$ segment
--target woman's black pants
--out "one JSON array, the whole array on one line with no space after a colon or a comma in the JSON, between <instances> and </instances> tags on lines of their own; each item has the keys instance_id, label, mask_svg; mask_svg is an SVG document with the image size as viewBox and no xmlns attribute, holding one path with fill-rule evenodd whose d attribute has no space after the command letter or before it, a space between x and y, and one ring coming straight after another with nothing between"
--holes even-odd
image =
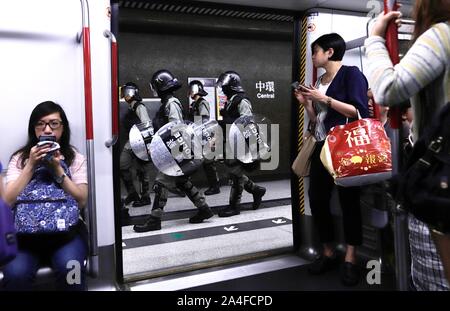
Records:
<instances>
[{"instance_id":1,"label":"woman's black pants","mask_svg":"<svg viewBox=\"0 0 450 311\"><path fill-rule=\"evenodd\" d=\"M318 142L315 147L311 160L310 177L309 198L310 206L314 221L319 233L320 243L328 243L334 241L334 229L332 215L330 209L330 201L334 185L334 180L323 165L320 159L320 153L323 146L324 142ZM343 187L337 186L340 205L342 210L344 235L346 244L355 246L362 244L362 228L360 202L360 187Z\"/></svg>"}]
</instances>

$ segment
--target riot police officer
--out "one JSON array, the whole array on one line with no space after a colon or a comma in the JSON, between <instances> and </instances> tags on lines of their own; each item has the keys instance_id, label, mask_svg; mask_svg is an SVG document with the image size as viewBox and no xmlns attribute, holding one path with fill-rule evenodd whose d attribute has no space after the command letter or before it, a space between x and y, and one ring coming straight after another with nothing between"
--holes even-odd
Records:
<instances>
[{"instance_id":1,"label":"riot police officer","mask_svg":"<svg viewBox=\"0 0 450 311\"><path fill-rule=\"evenodd\" d=\"M198 209L197 213L189 219L189 223L200 223L204 220L212 217L213 213L205 201L204 197L186 176L176 177L165 175L158 171L153 189L154 189L155 195L151 213L144 223L135 225L133 229L137 232L143 232L161 229L161 220L163 209L167 202L167 187L174 179L177 187L183 190L188 197ZM180 82L167 70L159 70L153 74L150 84L150 87L153 91L161 100L161 106L153 121L155 131L170 122L176 121L183 122L184 118L183 113L183 108L181 102L174 96L174 92L181 87Z\"/></svg>"},{"instance_id":2,"label":"riot police officer","mask_svg":"<svg viewBox=\"0 0 450 311\"><path fill-rule=\"evenodd\" d=\"M150 178L149 171L151 163L137 158L134 154L130 145L128 139L120 155L120 175L127 191L127 196L125 199L125 205L129 204L133 201L133 207L137 207L151 204L150 193ZM139 94L138 86L134 82L129 82L120 87L120 97L124 99L128 105L129 110L125 118L125 126L127 133L128 133L132 126L135 124L151 121L146 109ZM133 182L131 169L134 163L141 180L141 197L137 192Z\"/></svg>"},{"instance_id":3,"label":"riot police officer","mask_svg":"<svg viewBox=\"0 0 450 311\"><path fill-rule=\"evenodd\" d=\"M232 183L229 199L229 206L218 213L219 217L229 217L235 215L240 214L240 204L242 193L244 189L253 195L253 209L259 208L262 198L266 192L265 188L257 185L244 174L245 164L237 159L227 159L225 162L228 167ZM223 92L228 97L225 105L220 112L223 118L223 123L231 125L239 118L243 116L252 116L252 108L250 100L246 97L245 92L241 84L241 79L238 73L231 71L226 71L220 75L217 82L217 86L221 87Z\"/></svg>"},{"instance_id":4,"label":"riot police officer","mask_svg":"<svg viewBox=\"0 0 450 311\"><path fill-rule=\"evenodd\" d=\"M204 123L210 120L210 106L208 102L204 97L209 94L204 90L203 84L198 80L194 80L189 83L189 95L194 101L192 105L190 110L191 118L193 118L194 122L199 122ZM203 167L206 174L207 179L209 187L204 193L206 195L211 195L220 193L219 178L218 172L215 164L214 159L205 159L203 163Z\"/></svg>"}]
</instances>

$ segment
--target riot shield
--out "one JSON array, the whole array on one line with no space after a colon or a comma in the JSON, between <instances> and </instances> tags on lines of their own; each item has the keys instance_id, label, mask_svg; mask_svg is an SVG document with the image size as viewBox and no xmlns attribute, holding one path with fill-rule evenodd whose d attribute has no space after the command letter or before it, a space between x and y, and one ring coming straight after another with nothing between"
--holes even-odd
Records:
<instances>
[{"instance_id":1,"label":"riot shield","mask_svg":"<svg viewBox=\"0 0 450 311\"><path fill-rule=\"evenodd\" d=\"M154 129L151 121L146 122L134 125L130 130L129 135L129 140L132 150L137 157L142 160L146 161L150 161L150 144L152 140L154 133Z\"/></svg>"},{"instance_id":2,"label":"riot shield","mask_svg":"<svg viewBox=\"0 0 450 311\"><path fill-rule=\"evenodd\" d=\"M227 159L235 159L245 164L249 164L270 158L270 147L267 138L267 119L261 117L247 116L241 116L230 126L228 132Z\"/></svg>"},{"instance_id":3,"label":"riot shield","mask_svg":"<svg viewBox=\"0 0 450 311\"><path fill-rule=\"evenodd\" d=\"M171 122L160 128L154 136L150 145L150 153L154 164L158 170L167 175L172 176L188 176L197 170L201 165L203 161L202 152L201 137L196 136L192 123L186 121L185 123L181 122Z\"/></svg>"}]
</instances>

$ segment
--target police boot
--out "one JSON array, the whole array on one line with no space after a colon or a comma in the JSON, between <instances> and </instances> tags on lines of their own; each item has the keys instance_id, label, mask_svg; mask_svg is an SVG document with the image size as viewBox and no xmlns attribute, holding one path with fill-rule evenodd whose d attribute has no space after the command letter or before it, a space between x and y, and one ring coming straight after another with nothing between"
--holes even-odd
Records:
<instances>
[{"instance_id":1,"label":"police boot","mask_svg":"<svg viewBox=\"0 0 450 311\"><path fill-rule=\"evenodd\" d=\"M230 193L229 206L218 213L219 218L220 217L228 217L240 214L240 204L243 187L242 183L239 182L237 178L234 178Z\"/></svg>"},{"instance_id":2,"label":"police boot","mask_svg":"<svg viewBox=\"0 0 450 311\"><path fill-rule=\"evenodd\" d=\"M182 179L177 183L177 187L183 190L188 197L198 209L197 213L193 217L189 218L189 223L202 223L206 219L210 218L214 215L210 207L206 204L205 199L200 193L197 188L193 185L191 181L187 179Z\"/></svg>"},{"instance_id":3,"label":"police boot","mask_svg":"<svg viewBox=\"0 0 450 311\"><path fill-rule=\"evenodd\" d=\"M189 218L189 223L202 223L203 221L203 220L211 218L214 215L211 209L208 205L198 209L197 213L193 216Z\"/></svg>"},{"instance_id":4,"label":"police boot","mask_svg":"<svg viewBox=\"0 0 450 311\"><path fill-rule=\"evenodd\" d=\"M131 205L134 207L139 207L152 204L151 203L151 199L149 195L150 191L149 183L145 182L143 183L142 184L142 189L141 196L140 200L136 201Z\"/></svg>"},{"instance_id":5,"label":"police boot","mask_svg":"<svg viewBox=\"0 0 450 311\"><path fill-rule=\"evenodd\" d=\"M131 193L127 195L127 196L124 201L125 205L129 205L132 202L139 201L140 199L140 198L137 192L135 191Z\"/></svg>"},{"instance_id":6,"label":"police boot","mask_svg":"<svg viewBox=\"0 0 450 311\"><path fill-rule=\"evenodd\" d=\"M162 185L156 182L153 188L155 192L155 196L152 209L151 214L146 220L143 224L135 225L133 228L134 231L139 232L144 232L157 230L161 230L161 220L163 209L167 202L167 189Z\"/></svg>"},{"instance_id":7,"label":"police boot","mask_svg":"<svg viewBox=\"0 0 450 311\"><path fill-rule=\"evenodd\" d=\"M143 224L140 224L134 225L133 230L136 232L145 232L159 230L161 229L161 218L156 217L152 215L150 215Z\"/></svg>"},{"instance_id":8,"label":"police boot","mask_svg":"<svg viewBox=\"0 0 450 311\"><path fill-rule=\"evenodd\" d=\"M210 187L206 190L205 190L204 194L208 196L208 195L212 195L220 193L220 187L217 185L215 185Z\"/></svg>"},{"instance_id":9,"label":"police boot","mask_svg":"<svg viewBox=\"0 0 450 311\"><path fill-rule=\"evenodd\" d=\"M253 200L252 209L254 210L258 209L261 203L262 199L266 192L266 188L257 185L249 179L244 185L245 190L253 195Z\"/></svg>"},{"instance_id":10,"label":"police boot","mask_svg":"<svg viewBox=\"0 0 450 311\"><path fill-rule=\"evenodd\" d=\"M209 187L204 193L206 195L212 195L220 193L219 180L217 170L215 165L213 161L212 163L204 163L203 165L204 169L207 179Z\"/></svg>"},{"instance_id":11,"label":"police boot","mask_svg":"<svg viewBox=\"0 0 450 311\"><path fill-rule=\"evenodd\" d=\"M124 201L125 205L128 205L134 201L138 201L140 198L134 186L133 181L132 181L130 172L127 170L121 170L120 173L121 173L121 177L123 181L125 187L128 194Z\"/></svg>"},{"instance_id":12,"label":"police boot","mask_svg":"<svg viewBox=\"0 0 450 311\"><path fill-rule=\"evenodd\" d=\"M151 199L148 195L146 196L142 196L138 201L134 201L132 205L132 207L139 207L152 204L151 203Z\"/></svg>"}]
</instances>

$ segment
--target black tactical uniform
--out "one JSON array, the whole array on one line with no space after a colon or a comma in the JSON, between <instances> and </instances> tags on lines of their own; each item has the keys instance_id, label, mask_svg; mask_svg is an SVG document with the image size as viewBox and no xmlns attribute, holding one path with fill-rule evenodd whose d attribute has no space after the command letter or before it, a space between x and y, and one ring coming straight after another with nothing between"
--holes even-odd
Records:
<instances>
[{"instance_id":1,"label":"black tactical uniform","mask_svg":"<svg viewBox=\"0 0 450 311\"><path fill-rule=\"evenodd\" d=\"M190 82L189 96L194 100L191 109L190 113L192 118L194 122L199 122L204 123L210 120L210 106L207 100L203 97L209 94L204 90L203 85L199 80L195 80ZM204 159L203 163L203 167L206 175L209 187L204 193L206 195L211 195L220 193L219 177L215 163L214 159Z\"/></svg>"},{"instance_id":2,"label":"black tactical uniform","mask_svg":"<svg viewBox=\"0 0 450 311\"><path fill-rule=\"evenodd\" d=\"M143 224L135 225L133 229L137 232L143 232L161 229L161 218L163 209L167 202L168 191L167 187L174 181L178 188L184 191L185 193L198 209L197 213L193 217L189 218L189 223L200 223L213 216L213 213L206 203L204 198L187 176L178 177L168 176L158 171L154 185L155 197L152 209L151 214ZM167 70L159 70L153 76L151 82L151 86L161 99L161 106L153 122L154 127L156 131L165 124L175 121L183 121L183 110L180 101L172 93L182 86L175 77Z\"/></svg>"},{"instance_id":3,"label":"black tactical uniform","mask_svg":"<svg viewBox=\"0 0 450 311\"><path fill-rule=\"evenodd\" d=\"M125 205L129 204L133 201L133 207L137 207L151 204L150 193L150 177L149 173L151 164L149 161L144 161L137 158L132 151L129 140L128 139L120 155L120 175L127 191L127 196L125 199ZM150 121L146 108L142 102L137 85L131 82L129 82L121 87L121 98L124 98L128 105L129 110L124 119L126 132L128 133L133 125ZM131 169L133 165L135 165L141 184L141 194L139 195L136 190L133 182Z\"/></svg>"},{"instance_id":4,"label":"black tactical uniform","mask_svg":"<svg viewBox=\"0 0 450 311\"><path fill-rule=\"evenodd\" d=\"M223 210L219 212L219 217L229 217L240 213L240 204L242 193L244 189L253 195L253 209L259 208L262 198L266 192L265 188L257 185L244 174L245 164L236 159L227 159L225 162L228 167L232 183L229 200L229 206ZM240 77L236 72L228 71L219 76L217 84L222 90L227 97L227 101L224 108L220 112L223 117L223 123L231 125L241 116L252 116L252 108L250 100L245 96L245 92L241 85Z\"/></svg>"}]
</instances>

